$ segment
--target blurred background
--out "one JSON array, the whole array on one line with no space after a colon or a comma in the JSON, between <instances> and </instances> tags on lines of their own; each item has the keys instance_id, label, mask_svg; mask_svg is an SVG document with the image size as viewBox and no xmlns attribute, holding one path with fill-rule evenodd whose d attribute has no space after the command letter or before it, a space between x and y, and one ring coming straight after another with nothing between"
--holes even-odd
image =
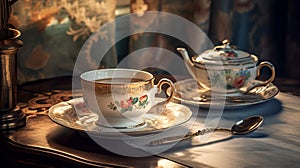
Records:
<instances>
[{"instance_id":1,"label":"blurred background","mask_svg":"<svg viewBox=\"0 0 300 168\"><path fill-rule=\"evenodd\" d=\"M300 25L299 21L300 13L297 9L300 5L300 1L292 0L282 1L264 0L148 0L28 0L19 0L13 5L10 19L10 23L22 32L21 40L25 43L18 53L18 82L22 83L61 76L72 75L73 67L81 47L91 34L104 24L112 21L116 18L129 13L136 13L140 17L134 21L134 26L144 28L159 21L154 18L143 18L143 13L147 11L158 11L169 12L186 18L202 29L215 45L219 45L224 39L229 39L237 48L248 52L257 55L261 61L269 61L276 67L277 81L287 85L299 86L300 72L298 67L300 63L300 40L299 35ZM145 33L141 34L135 34L116 43L102 61L100 65L96 64L99 68L114 67L125 57L135 50L147 47L162 47L174 52L177 46L173 38L158 34ZM116 25L115 30L106 30L101 38L110 41L114 41L114 33L120 31L128 31L129 21ZM91 65L97 55L86 54L87 64ZM161 57L161 61L168 61ZM294 79L288 81L284 79Z\"/></svg>"}]
</instances>

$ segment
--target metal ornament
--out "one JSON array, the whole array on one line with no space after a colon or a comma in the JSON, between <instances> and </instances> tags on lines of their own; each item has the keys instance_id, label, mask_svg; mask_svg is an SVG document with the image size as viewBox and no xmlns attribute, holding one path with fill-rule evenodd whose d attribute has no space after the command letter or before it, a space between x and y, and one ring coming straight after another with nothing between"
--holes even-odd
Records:
<instances>
[{"instance_id":1,"label":"metal ornament","mask_svg":"<svg viewBox=\"0 0 300 168\"><path fill-rule=\"evenodd\" d=\"M17 55L18 49L23 46L23 42L17 39L21 34L21 32L15 29L10 28L8 22L10 10L10 6L16 1L0 0L0 9L1 7L0 16L0 72L1 76L0 81L0 130L9 130L18 128L24 126L26 123L26 116L20 109L17 105L17 69L16 71Z\"/></svg>"}]
</instances>

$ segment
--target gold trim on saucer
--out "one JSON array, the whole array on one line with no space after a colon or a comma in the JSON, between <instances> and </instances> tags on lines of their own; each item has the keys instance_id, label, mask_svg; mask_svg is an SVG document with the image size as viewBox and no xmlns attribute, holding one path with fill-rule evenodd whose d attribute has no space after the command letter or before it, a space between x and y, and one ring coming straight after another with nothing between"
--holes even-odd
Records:
<instances>
[{"instance_id":1,"label":"gold trim on saucer","mask_svg":"<svg viewBox=\"0 0 300 168\"><path fill-rule=\"evenodd\" d=\"M187 106L170 102L166 106L163 112L157 115L157 111L150 111L143 116L145 123L144 125L132 128L120 129L102 127L95 124L99 117L96 114L86 110L79 110L74 108L73 104L83 103L83 98L76 98L68 101L59 103L53 106L49 109L48 115L51 120L60 125L77 131L84 132L88 133L89 135L98 136L104 138L108 137L109 138L119 136L123 134L135 136L157 133L176 126L183 124L189 120L192 116L192 112ZM159 98L157 102L161 101ZM80 105L77 107L81 107Z\"/></svg>"},{"instance_id":2,"label":"gold trim on saucer","mask_svg":"<svg viewBox=\"0 0 300 168\"><path fill-rule=\"evenodd\" d=\"M204 89L193 79L184 79L186 80L179 81L174 84L176 89L175 94L174 92L173 100L179 102L187 104L194 105L198 106L202 108L210 108L210 105L224 105L225 109L245 107L251 105L262 103L267 101L271 99L277 95L279 91L278 87L271 83L264 86L260 86L255 88L251 90L246 94L239 93L229 94L216 94L213 96L211 96L211 92ZM170 94L170 92L167 88L167 94Z\"/></svg>"}]
</instances>

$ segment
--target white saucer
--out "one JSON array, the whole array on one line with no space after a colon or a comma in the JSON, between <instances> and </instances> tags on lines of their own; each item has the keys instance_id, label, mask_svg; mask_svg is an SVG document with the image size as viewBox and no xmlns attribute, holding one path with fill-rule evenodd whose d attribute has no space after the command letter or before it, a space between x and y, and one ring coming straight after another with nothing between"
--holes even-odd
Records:
<instances>
[{"instance_id":1,"label":"white saucer","mask_svg":"<svg viewBox=\"0 0 300 168\"><path fill-rule=\"evenodd\" d=\"M247 94L238 93L230 94L213 94L200 87L194 79L184 79L186 80L179 81L175 83L176 90L173 99L180 102L192 105L196 105L203 108L210 108L210 106L224 106L225 109L246 107L247 106L265 102L271 99L278 94L279 90L275 85L271 83L265 86L258 87L253 89ZM170 89L167 89L167 94L170 95Z\"/></svg>"},{"instance_id":2,"label":"white saucer","mask_svg":"<svg viewBox=\"0 0 300 168\"><path fill-rule=\"evenodd\" d=\"M77 98L68 101L59 103L51 107L50 108L48 114L51 120L58 124L71 129L79 131L83 131L89 134L100 136L114 136L122 134L131 135L141 135L154 133L162 131L166 129L174 127L182 124L186 122L191 118L192 114L191 110L186 106L170 102L166 106L165 110L160 114L154 114L156 113L151 111L144 115L145 124L134 128L118 129L102 127L95 124L99 117L96 114L89 111L84 108L83 98ZM73 105L76 104L76 111L73 106ZM82 107L82 110L78 110L78 108ZM79 105L82 104L82 106Z\"/></svg>"}]
</instances>

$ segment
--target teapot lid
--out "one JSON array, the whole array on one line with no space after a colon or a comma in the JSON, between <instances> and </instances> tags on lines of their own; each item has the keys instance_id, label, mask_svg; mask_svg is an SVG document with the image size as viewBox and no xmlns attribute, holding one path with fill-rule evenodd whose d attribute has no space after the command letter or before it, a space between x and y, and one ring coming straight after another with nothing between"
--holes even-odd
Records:
<instances>
[{"instance_id":1,"label":"teapot lid","mask_svg":"<svg viewBox=\"0 0 300 168\"><path fill-rule=\"evenodd\" d=\"M227 40L227 39L223 41L223 45L217 46L212 49L208 50L197 56L192 58L193 62L205 64L207 63L212 64L238 64L245 64L257 62L257 57L254 56L244 51L238 50L233 46L231 46L229 40Z\"/></svg>"}]
</instances>

